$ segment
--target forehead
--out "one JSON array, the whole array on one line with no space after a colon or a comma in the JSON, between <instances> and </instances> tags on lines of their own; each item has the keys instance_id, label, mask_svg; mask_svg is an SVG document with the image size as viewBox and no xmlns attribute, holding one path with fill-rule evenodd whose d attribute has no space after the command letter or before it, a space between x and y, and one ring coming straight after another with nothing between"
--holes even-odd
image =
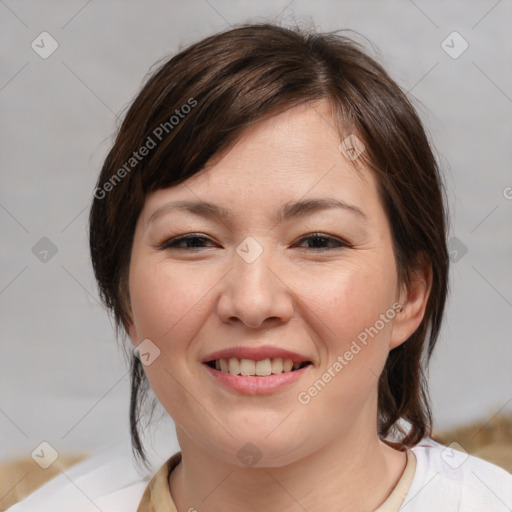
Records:
<instances>
[{"instance_id":1,"label":"forehead","mask_svg":"<svg viewBox=\"0 0 512 512\"><path fill-rule=\"evenodd\" d=\"M318 100L296 106L262 121L260 121L245 129L235 145L214 158L207 164L206 169L214 167L228 171L236 168L249 171L256 168L262 175L265 171L278 174L286 180L286 176L278 172L282 167L289 171L296 168L298 173L314 169L327 169L334 164L343 164L343 167L352 169L354 165L344 157L340 149L340 140L351 132L345 128L347 134L341 135L335 121L333 108L328 100ZM217 165L222 160L222 166Z\"/></svg>"},{"instance_id":2,"label":"forehead","mask_svg":"<svg viewBox=\"0 0 512 512\"><path fill-rule=\"evenodd\" d=\"M340 135L334 121L331 105L325 100L297 106L247 128L234 145L222 154L215 157L199 172L181 184L154 192L146 198L145 210L148 216L164 202L179 199L212 201L231 209L265 213L273 203L272 211L277 210L283 203L316 197L335 197L346 202L363 204L377 199L377 191L373 173L349 159L340 148Z\"/></svg>"}]
</instances>

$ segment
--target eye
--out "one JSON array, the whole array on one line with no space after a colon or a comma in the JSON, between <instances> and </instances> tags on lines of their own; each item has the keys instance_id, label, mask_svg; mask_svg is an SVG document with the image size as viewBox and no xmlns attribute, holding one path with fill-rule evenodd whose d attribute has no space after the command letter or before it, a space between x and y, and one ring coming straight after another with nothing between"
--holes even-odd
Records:
<instances>
[{"instance_id":1,"label":"eye","mask_svg":"<svg viewBox=\"0 0 512 512\"><path fill-rule=\"evenodd\" d=\"M173 249L182 250L195 250L209 247L204 244L214 244L209 238L200 234L189 234L169 239L157 247L162 250L169 250ZM322 251L339 248L347 247L351 247L350 244L340 239L320 233L314 233L305 236L300 239L299 243L309 242L307 247L302 248L308 250ZM328 246L330 243L331 247Z\"/></svg>"},{"instance_id":2,"label":"eye","mask_svg":"<svg viewBox=\"0 0 512 512\"><path fill-rule=\"evenodd\" d=\"M307 247L304 249L311 249L319 251L328 250L332 248L351 247L351 245L344 241L334 237L320 233L315 233L308 235L301 238L299 242L309 241L313 241L312 246ZM334 244L334 247L329 248L324 245L327 244Z\"/></svg>"},{"instance_id":3,"label":"eye","mask_svg":"<svg viewBox=\"0 0 512 512\"><path fill-rule=\"evenodd\" d=\"M203 243L214 243L207 238L198 234L190 234L173 238L162 243L159 247L159 249L179 249L190 250L204 248ZM182 246L185 242L186 246Z\"/></svg>"}]
</instances>

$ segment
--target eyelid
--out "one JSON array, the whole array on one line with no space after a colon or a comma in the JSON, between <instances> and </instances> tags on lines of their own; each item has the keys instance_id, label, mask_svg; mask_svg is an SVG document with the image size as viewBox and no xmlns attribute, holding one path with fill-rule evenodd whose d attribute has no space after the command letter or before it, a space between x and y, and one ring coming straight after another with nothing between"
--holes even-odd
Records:
<instances>
[{"instance_id":1,"label":"eyelid","mask_svg":"<svg viewBox=\"0 0 512 512\"><path fill-rule=\"evenodd\" d=\"M188 234L179 235L165 239L163 242L158 244L156 248L160 250L172 249L183 250L196 250L201 248L191 249L193 248L188 248L172 247L171 244L177 244L183 241L191 239L200 239L204 240L208 242L215 243L208 236L202 233L186 233Z\"/></svg>"},{"instance_id":2,"label":"eyelid","mask_svg":"<svg viewBox=\"0 0 512 512\"><path fill-rule=\"evenodd\" d=\"M203 243L215 243L209 236L202 233L188 233L168 238L155 247L159 250L177 250L197 252L202 249L207 249L212 247L197 247L193 248L183 247L178 247L177 244L191 240L200 239L204 241ZM306 247L298 248L305 251L322 252L328 251L341 248L353 248L352 244L340 237L320 232L313 232L302 235L294 245L295 245L309 239L322 239L330 243L335 243L339 245L336 247L328 247L310 248Z\"/></svg>"},{"instance_id":3,"label":"eyelid","mask_svg":"<svg viewBox=\"0 0 512 512\"><path fill-rule=\"evenodd\" d=\"M306 240L310 238L315 238L327 240L329 242L335 242L339 244L339 247L346 247L350 248L354 246L353 245L341 237L328 234L320 232L314 232L304 235L299 238L299 242ZM319 248L315 249L309 248L308 250L312 250L317 252L329 250L329 248Z\"/></svg>"}]
</instances>

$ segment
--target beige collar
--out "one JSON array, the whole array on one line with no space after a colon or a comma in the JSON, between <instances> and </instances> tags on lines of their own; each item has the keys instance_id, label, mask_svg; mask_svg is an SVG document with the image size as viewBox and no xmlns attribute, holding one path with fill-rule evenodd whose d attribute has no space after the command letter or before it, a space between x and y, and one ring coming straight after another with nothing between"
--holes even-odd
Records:
<instances>
[{"instance_id":1,"label":"beige collar","mask_svg":"<svg viewBox=\"0 0 512 512\"><path fill-rule=\"evenodd\" d=\"M137 512L177 512L177 509L171 496L169 486L169 477L174 468L181 462L182 454L178 452L165 462L149 482L147 486L137 509ZM416 465L416 458L414 454L411 450L407 450L407 459L406 466L400 479L395 487L384 503L381 504L375 512L397 512L402 504L411 485L415 473Z\"/></svg>"}]
</instances>

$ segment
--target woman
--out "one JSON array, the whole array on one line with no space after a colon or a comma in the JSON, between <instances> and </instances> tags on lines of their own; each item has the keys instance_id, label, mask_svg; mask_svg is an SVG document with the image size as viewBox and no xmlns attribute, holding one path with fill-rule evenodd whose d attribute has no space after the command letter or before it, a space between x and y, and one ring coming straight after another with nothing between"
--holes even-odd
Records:
<instances>
[{"instance_id":1,"label":"woman","mask_svg":"<svg viewBox=\"0 0 512 512\"><path fill-rule=\"evenodd\" d=\"M437 165L420 121L408 99L383 69L348 39L332 34L305 33L267 24L243 26L212 36L182 51L155 71L130 108L100 174L90 215L90 245L93 264L103 300L113 313L120 333L127 333L135 351L132 360L131 432L134 451L143 463L146 459L140 436L141 406L150 389L175 422L180 449L150 478L133 483L119 482L90 500L103 510L164 511L264 510L401 511L509 510L512 505L512 476L501 468L430 440L432 421L423 371L437 340L445 303L448 273L443 192Z\"/></svg>"}]
</instances>

